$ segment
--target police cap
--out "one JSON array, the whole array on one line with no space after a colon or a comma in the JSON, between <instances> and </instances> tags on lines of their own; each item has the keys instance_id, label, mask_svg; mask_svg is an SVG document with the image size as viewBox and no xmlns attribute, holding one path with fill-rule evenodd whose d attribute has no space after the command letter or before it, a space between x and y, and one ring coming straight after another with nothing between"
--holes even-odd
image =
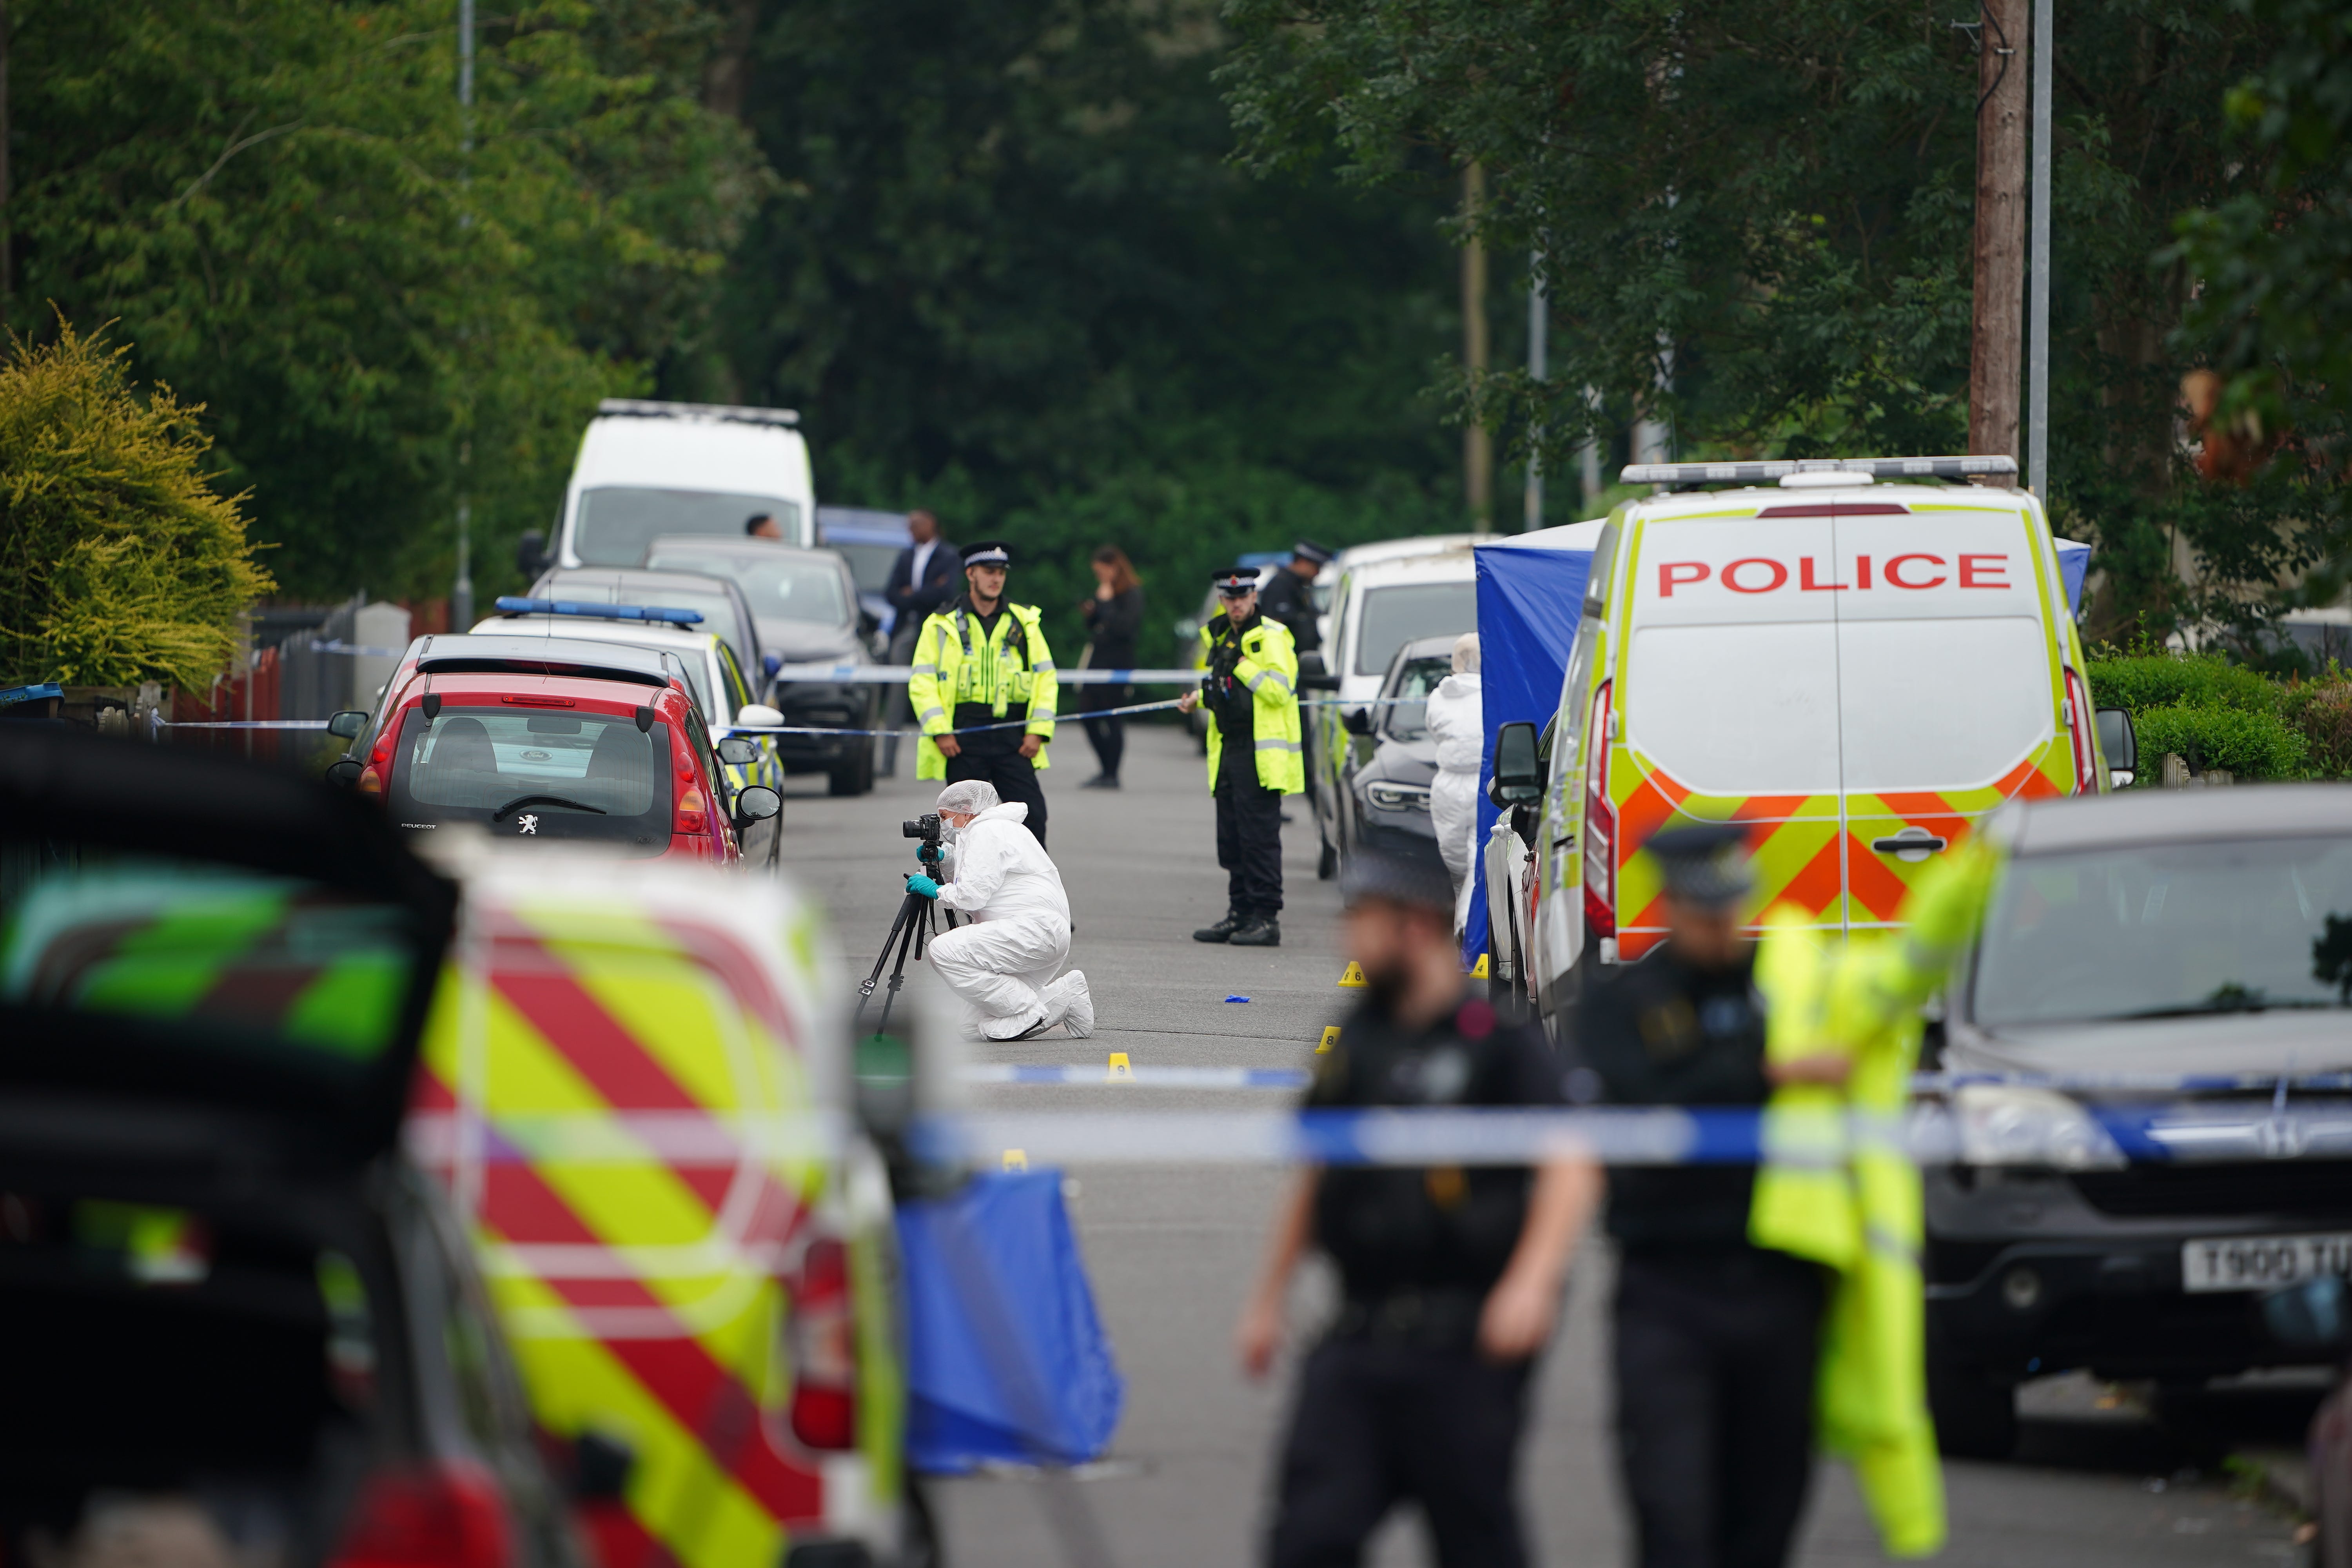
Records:
<instances>
[{"instance_id":1,"label":"police cap","mask_svg":"<svg viewBox=\"0 0 2352 1568\"><path fill-rule=\"evenodd\" d=\"M1236 596L1256 589L1258 575L1255 569L1238 566L1217 568L1211 575L1211 582L1220 595Z\"/></svg>"},{"instance_id":2,"label":"police cap","mask_svg":"<svg viewBox=\"0 0 2352 1568\"><path fill-rule=\"evenodd\" d=\"M1333 558L1334 552L1311 541L1302 540L1296 542L1293 548L1293 559L1318 565L1329 563Z\"/></svg>"},{"instance_id":3,"label":"police cap","mask_svg":"<svg viewBox=\"0 0 2352 1568\"><path fill-rule=\"evenodd\" d=\"M1010 568L1011 559L1008 546L1004 542L988 541L963 546L961 552L961 563L968 568L980 565L997 565Z\"/></svg>"},{"instance_id":4,"label":"police cap","mask_svg":"<svg viewBox=\"0 0 2352 1568\"><path fill-rule=\"evenodd\" d=\"M1351 855L1340 886L1346 903L1351 908L1367 900L1378 900L1402 906L1441 913L1450 921L1455 900L1449 874L1435 853L1414 855L1367 848Z\"/></svg>"},{"instance_id":5,"label":"police cap","mask_svg":"<svg viewBox=\"0 0 2352 1568\"><path fill-rule=\"evenodd\" d=\"M1747 847L1748 831L1738 824L1699 824L1671 828L1653 835L1643 847L1659 861L1667 892L1691 903L1717 908L1737 903L1748 895L1755 882Z\"/></svg>"}]
</instances>

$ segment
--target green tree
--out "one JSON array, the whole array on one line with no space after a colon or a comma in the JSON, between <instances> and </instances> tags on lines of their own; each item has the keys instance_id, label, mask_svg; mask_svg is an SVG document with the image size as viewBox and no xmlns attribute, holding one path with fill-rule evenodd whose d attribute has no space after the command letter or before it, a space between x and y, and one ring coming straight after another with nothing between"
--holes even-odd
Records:
<instances>
[{"instance_id":1,"label":"green tree","mask_svg":"<svg viewBox=\"0 0 2352 1568\"><path fill-rule=\"evenodd\" d=\"M11 89L18 137L10 217L18 261L15 320L53 300L70 320L120 320L142 370L205 400L228 484L250 489L255 523L288 590L307 595L438 591L448 580L454 496L472 495L484 586L499 583L512 534L545 521L597 396L646 390L654 368L707 336L720 260L761 189L758 160L738 125L702 108L694 94L719 15L689 0L535 0L484 19L471 122L456 104L456 6L447 0L187 0L159 6L19 0L12 8Z\"/></svg>"},{"instance_id":2,"label":"green tree","mask_svg":"<svg viewBox=\"0 0 2352 1568\"><path fill-rule=\"evenodd\" d=\"M200 689L231 660L242 611L271 581L254 560L238 497L222 495L203 472L208 441L196 423L201 405L182 405L165 387L142 396L128 375L128 349L113 349L60 321L51 342L35 347L13 336L0 373L0 685L55 679L75 684L123 685L149 679Z\"/></svg>"}]
</instances>

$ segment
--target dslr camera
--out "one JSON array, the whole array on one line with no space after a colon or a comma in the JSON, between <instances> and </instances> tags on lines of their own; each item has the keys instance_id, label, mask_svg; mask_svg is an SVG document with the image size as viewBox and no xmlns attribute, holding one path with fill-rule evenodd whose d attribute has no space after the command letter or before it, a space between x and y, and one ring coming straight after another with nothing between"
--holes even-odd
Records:
<instances>
[{"instance_id":1,"label":"dslr camera","mask_svg":"<svg viewBox=\"0 0 2352 1568\"><path fill-rule=\"evenodd\" d=\"M939 865L942 858L943 826L939 813L931 812L912 819L902 821L901 829L903 837L919 840L916 853L919 861L927 870Z\"/></svg>"}]
</instances>

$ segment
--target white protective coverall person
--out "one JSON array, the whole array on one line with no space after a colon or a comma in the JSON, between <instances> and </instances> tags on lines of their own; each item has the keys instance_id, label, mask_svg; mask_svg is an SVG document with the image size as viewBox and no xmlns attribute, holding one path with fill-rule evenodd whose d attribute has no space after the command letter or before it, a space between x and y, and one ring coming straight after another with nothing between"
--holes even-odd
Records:
<instances>
[{"instance_id":1,"label":"white protective coverall person","mask_svg":"<svg viewBox=\"0 0 2352 1568\"><path fill-rule=\"evenodd\" d=\"M1082 971L1055 975L1067 958L1071 936L1070 910L1058 870L1024 824L1028 808L1024 803L1003 803L993 786L982 779L948 784L938 799L938 810L953 832L952 879L937 889L938 902L971 916L971 922L931 938L927 952L934 973L965 1003L965 1032L999 1041L1039 1034L1059 1025L1074 1038L1093 1034L1093 1006Z\"/></svg>"},{"instance_id":2,"label":"white protective coverall person","mask_svg":"<svg viewBox=\"0 0 2352 1568\"><path fill-rule=\"evenodd\" d=\"M1483 726L1479 639L1475 632L1458 638L1452 651L1452 671L1427 698L1425 724L1434 746L1437 773L1431 788L1431 813L1438 847L1455 888L1454 928L1458 935L1466 923L1473 872L1477 868L1477 805L1483 750Z\"/></svg>"}]
</instances>

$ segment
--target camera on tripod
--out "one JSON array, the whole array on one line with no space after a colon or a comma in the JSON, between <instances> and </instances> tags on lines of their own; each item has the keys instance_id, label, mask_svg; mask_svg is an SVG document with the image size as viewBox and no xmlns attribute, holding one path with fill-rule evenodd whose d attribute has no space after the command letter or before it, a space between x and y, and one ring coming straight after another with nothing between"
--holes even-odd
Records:
<instances>
[{"instance_id":1,"label":"camera on tripod","mask_svg":"<svg viewBox=\"0 0 2352 1568\"><path fill-rule=\"evenodd\" d=\"M920 839L930 845L940 844L943 832L941 819L937 812L925 814L914 819L902 821L901 829L903 837Z\"/></svg>"}]
</instances>

